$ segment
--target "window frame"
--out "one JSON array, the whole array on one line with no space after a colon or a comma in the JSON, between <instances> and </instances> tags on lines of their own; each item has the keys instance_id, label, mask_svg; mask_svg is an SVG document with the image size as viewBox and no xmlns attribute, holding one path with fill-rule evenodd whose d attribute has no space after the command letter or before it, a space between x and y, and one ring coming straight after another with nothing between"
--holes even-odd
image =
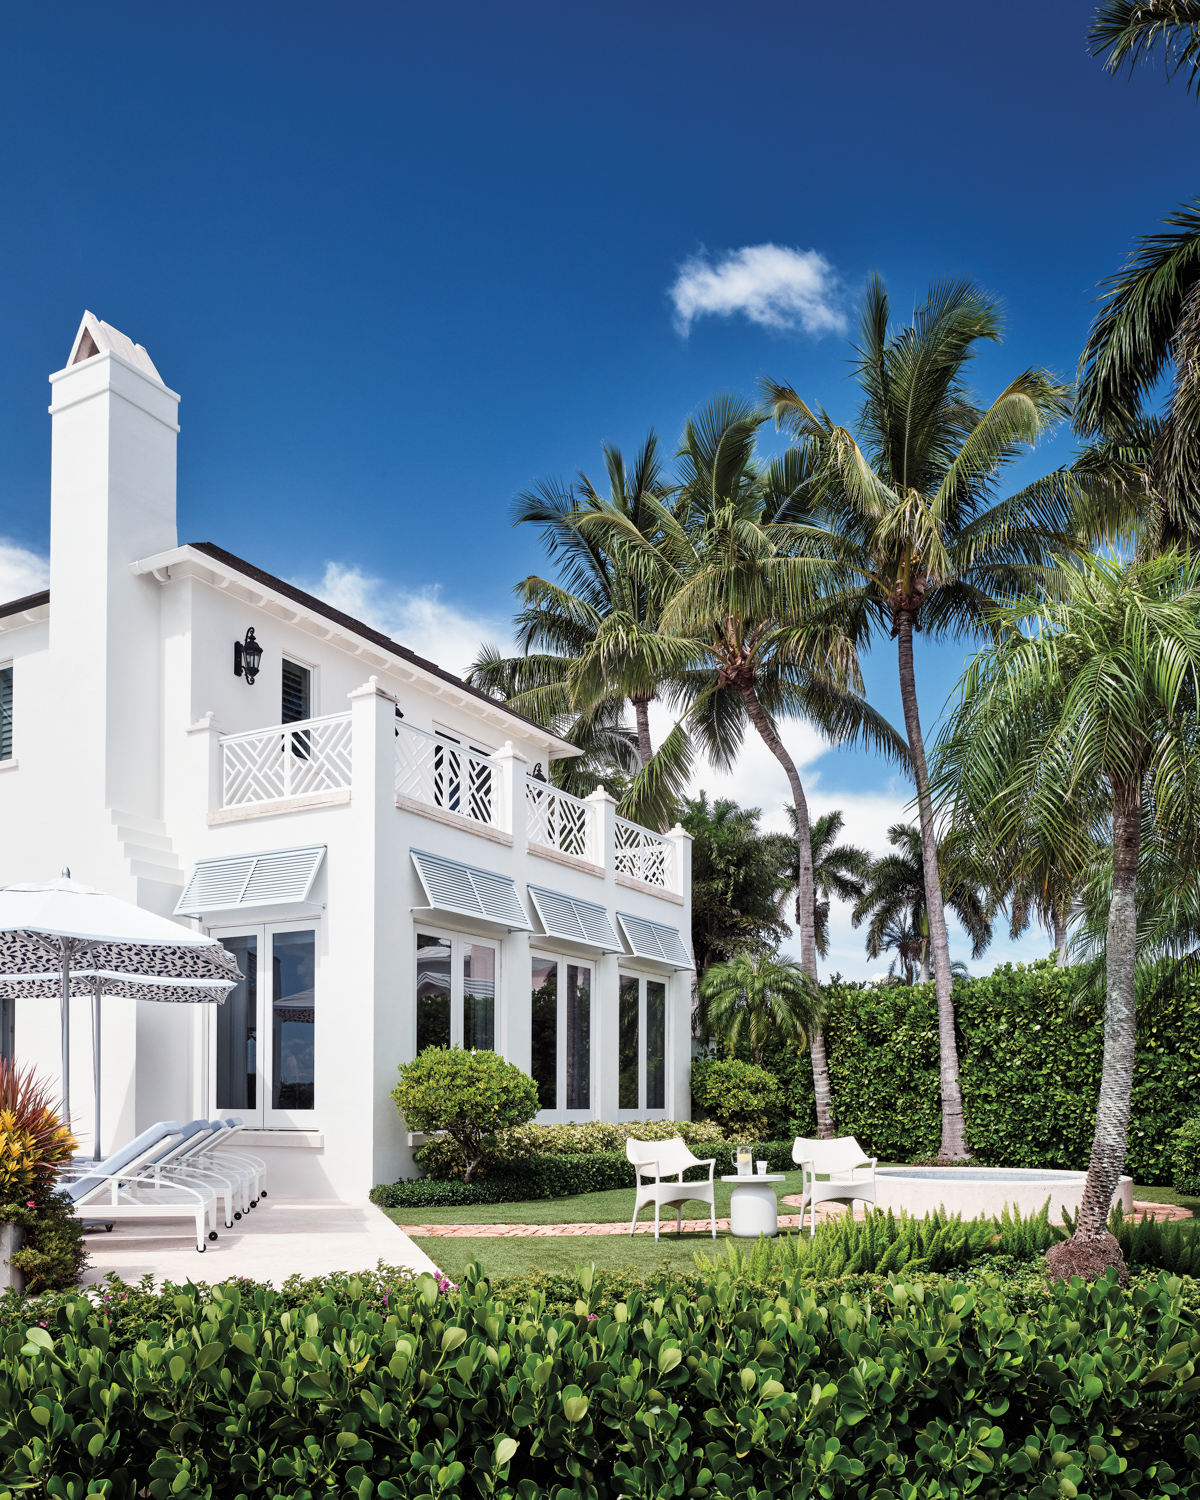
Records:
<instances>
[{"instance_id":1,"label":"window frame","mask_svg":"<svg viewBox=\"0 0 1200 1500\"><path fill-rule=\"evenodd\" d=\"M258 940L259 978L257 1002L256 1065L258 1103L252 1108L234 1106L218 1107L217 1102L217 1007L203 1004L207 1077L202 1086L211 1118L239 1113L249 1129L317 1131L321 1094L319 999L320 923L317 917L280 922L239 924L210 929L208 934L219 939L254 936ZM273 1091L273 1048L266 1039L272 1037L274 996L273 991L273 939L277 934L312 931L314 942L314 1092L317 1107L311 1110L278 1109L268 1103Z\"/></svg>"},{"instance_id":2,"label":"window frame","mask_svg":"<svg viewBox=\"0 0 1200 1500\"><path fill-rule=\"evenodd\" d=\"M617 1047L617 1099L616 1114L618 1120L653 1119L670 1119L669 1109L672 1047L671 1006L671 976L621 965L618 971L618 979L616 1017L618 1030ZM619 1102L620 1075L619 1066L620 987L622 979L636 979L638 983L638 1021L637 1044L638 1074L638 1103L636 1107L622 1107ZM648 983L660 983L664 986L663 1008L663 1106L652 1108L647 1107L647 987Z\"/></svg>"},{"instance_id":3,"label":"window frame","mask_svg":"<svg viewBox=\"0 0 1200 1500\"><path fill-rule=\"evenodd\" d=\"M280 723L291 722L305 722L320 716L319 697L319 667L314 663L306 660L296 653L285 650L281 654L280 701ZM283 720L283 667L287 662L308 672L308 714L302 720L288 721Z\"/></svg>"},{"instance_id":4,"label":"window frame","mask_svg":"<svg viewBox=\"0 0 1200 1500\"><path fill-rule=\"evenodd\" d=\"M598 959L539 946L530 948L529 992L532 1001L533 987L533 962L539 960L557 963L556 1028L556 1097L560 1102L554 1109L538 1110L534 1123L543 1124L578 1122L599 1118L598 1078L597 1073L600 1010L597 991L599 975ZM566 1107L567 1089L567 965L587 968L591 975L589 1021L588 1089L590 1103L584 1107L571 1109ZM532 1029L532 1010L529 1023Z\"/></svg>"},{"instance_id":5,"label":"window frame","mask_svg":"<svg viewBox=\"0 0 1200 1500\"><path fill-rule=\"evenodd\" d=\"M7 754L0 754L0 765L16 759L16 715L15 711L16 689L16 678L15 663L13 659L2 659L0 663L0 674L7 673L9 678L9 746Z\"/></svg>"},{"instance_id":6,"label":"window frame","mask_svg":"<svg viewBox=\"0 0 1200 1500\"><path fill-rule=\"evenodd\" d=\"M498 939L456 929L444 928L423 921L414 925L412 978L413 984L412 1024L410 1036L411 1057L417 1057L418 1028L417 987L416 975L420 950L416 940L423 935L450 944L450 1047L463 1046L464 1024L464 1003L463 944L491 947L495 955L495 969L492 1024L494 1048L499 1053L501 993L501 973L503 957L503 943Z\"/></svg>"}]
</instances>

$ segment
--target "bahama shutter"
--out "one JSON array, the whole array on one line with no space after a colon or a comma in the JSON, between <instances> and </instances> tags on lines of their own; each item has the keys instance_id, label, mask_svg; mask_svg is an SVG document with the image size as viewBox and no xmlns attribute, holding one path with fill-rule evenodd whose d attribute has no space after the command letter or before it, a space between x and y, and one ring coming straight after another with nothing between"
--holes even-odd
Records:
<instances>
[{"instance_id":1,"label":"bahama shutter","mask_svg":"<svg viewBox=\"0 0 1200 1500\"><path fill-rule=\"evenodd\" d=\"M621 952L621 946L606 910L603 906L530 884L528 890L547 935L572 940L611 952Z\"/></svg>"},{"instance_id":2,"label":"bahama shutter","mask_svg":"<svg viewBox=\"0 0 1200 1500\"><path fill-rule=\"evenodd\" d=\"M327 846L320 845L294 848L241 856L230 856L198 861L175 909L175 914L199 917L207 912L307 903Z\"/></svg>"},{"instance_id":3,"label":"bahama shutter","mask_svg":"<svg viewBox=\"0 0 1200 1500\"><path fill-rule=\"evenodd\" d=\"M513 878L480 868L460 863L426 851L412 849L410 853L431 908L448 913L476 917L513 929L531 930L531 925L521 904Z\"/></svg>"},{"instance_id":4,"label":"bahama shutter","mask_svg":"<svg viewBox=\"0 0 1200 1500\"><path fill-rule=\"evenodd\" d=\"M677 969L693 969L694 966L678 929L618 911L617 916L631 953L636 956L668 964Z\"/></svg>"}]
</instances>

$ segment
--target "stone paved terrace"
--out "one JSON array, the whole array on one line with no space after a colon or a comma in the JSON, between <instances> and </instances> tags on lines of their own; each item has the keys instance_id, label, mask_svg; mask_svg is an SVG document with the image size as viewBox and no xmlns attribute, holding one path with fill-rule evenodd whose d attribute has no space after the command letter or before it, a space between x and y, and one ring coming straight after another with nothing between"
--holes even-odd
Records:
<instances>
[{"instance_id":1,"label":"stone paved terrace","mask_svg":"<svg viewBox=\"0 0 1200 1500\"><path fill-rule=\"evenodd\" d=\"M371 1270L379 1263L437 1273L438 1268L408 1235L373 1204L269 1196L230 1229L219 1227L219 1240L209 1243L203 1256L196 1251L190 1220L174 1219L117 1222L111 1232L89 1233L85 1239L91 1262L82 1284L97 1285L110 1271L133 1283L149 1272L156 1282L200 1280L213 1284L241 1276L279 1286L293 1274L313 1275Z\"/></svg>"}]
</instances>

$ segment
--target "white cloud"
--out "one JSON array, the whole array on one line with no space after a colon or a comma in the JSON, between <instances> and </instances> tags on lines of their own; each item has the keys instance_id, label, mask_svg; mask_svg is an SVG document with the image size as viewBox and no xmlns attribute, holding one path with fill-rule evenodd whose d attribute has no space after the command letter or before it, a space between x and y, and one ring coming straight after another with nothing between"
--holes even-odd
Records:
<instances>
[{"instance_id":1,"label":"white cloud","mask_svg":"<svg viewBox=\"0 0 1200 1500\"><path fill-rule=\"evenodd\" d=\"M712 262L704 251L684 263L670 291L679 331L686 336L694 319L705 314L728 316L740 311L752 322L778 331L800 329L814 336L843 330L846 318L841 310L838 278L828 260L816 250L805 251L769 243L733 250Z\"/></svg>"},{"instance_id":2,"label":"white cloud","mask_svg":"<svg viewBox=\"0 0 1200 1500\"><path fill-rule=\"evenodd\" d=\"M510 626L482 616L471 616L442 601L438 585L413 592L364 573L361 569L328 562L320 585L302 584L311 593L387 635L446 670L461 676L466 672L485 639L499 644L502 650L510 650Z\"/></svg>"},{"instance_id":3,"label":"white cloud","mask_svg":"<svg viewBox=\"0 0 1200 1500\"><path fill-rule=\"evenodd\" d=\"M49 578L49 560L0 536L0 604L41 591L47 587Z\"/></svg>"}]
</instances>

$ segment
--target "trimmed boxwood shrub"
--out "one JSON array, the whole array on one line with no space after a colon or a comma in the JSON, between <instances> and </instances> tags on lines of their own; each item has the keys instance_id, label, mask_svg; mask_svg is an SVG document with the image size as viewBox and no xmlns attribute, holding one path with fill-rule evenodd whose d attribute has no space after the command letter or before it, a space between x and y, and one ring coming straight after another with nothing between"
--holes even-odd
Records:
<instances>
[{"instance_id":1,"label":"trimmed boxwood shrub","mask_svg":"<svg viewBox=\"0 0 1200 1500\"><path fill-rule=\"evenodd\" d=\"M694 1102L706 1113L715 1116L732 1138L744 1132L759 1134L769 1128L769 1119L777 1114L780 1101L780 1086L776 1077L765 1068L737 1058L697 1058L692 1065L691 1085Z\"/></svg>"},{"instance_id":2,"label":"trimmed boxwood shrub","mask_svg":"<svg viewBox=\"0 0 1200 1500\"><path fill-rule=\"evenodd\" d=\"M984 978L955 982L954 992L969 1147L983 1163L1016 1167L1085 1169L1089 1159L1102 1062L1103 1034L1100 1006L1074 1008L1068 993L1068 974L1049 960L1030 965L1003 965ZM938 1028L933 984L880 988L837 982L826 987L829 1009L825 1027L838 1134L852 1134L881 1161L918 1161L936 1158L940 1143ZM1174 1133L1194 1110L1200 1091L1200 980L1180 971L1160 995L1148 984L1139 996L1137 1047L1126 1171L1142 1184L1173 1182ZM816 1134L810 1058L792 1048L775 1047L763 1060L783 1085L795 1134Z\"/></svg>"},{"instance_id":3,"label":"trimmed boxwood shrub","mask_svg":"<svg viewBox=\"0 0 1200 1500\"><path fill-rule=\"evenodd\" d=\"M395 1289L383 1306L354 1278L300 1303L264 1287L217 1287L210 1296L181 1294L132 1348L116 1348L107 1317L82 1299L7 1333L0 1365L0 1469L7 1494L198 1500L220 1495L406 1497L492 1495L504 1500L607 1500L618 1495L843 1496L859 1500L907 1500L919 1496L1053 1497L1200 1496L1200 1393L1192 1376L1200 1349L1200 1324L1182 1279L1162 1276L1123 1293L1112 1281L1010 1294L1001 1281L890 1281L864 1295L759 1287L731 1278L667 1278L606 1308L592 1273L580 1275L573 1309L555 1317L536 1293L514 1304L495 1294L473 1265L458 1293L443 1294L431 1277Z\"/></svg>"},{"instance_id":4,"label":"trimmed boxwood shrub","mask_svg":"<svg viewBox=\"0 0 1200 1500\"><path fill-rule=\"evenodd\" d=\"M511 1176L517 1162L537 1156L615 1153L623 1155L626 1139L659 1140L681 1135L698 1156L717 1155L715 1147L724 1141L724 1133L716 1122L705 1120L690 1121L649 1120L617 1123L596 1121L547 1125L530 1124L498 1132L471 1181L490 1176ZM451 1137L441 1134L426 1142L413 1156L417 1165L429 1178L462 1179L464 1166L460 1152Z\"/></svg>"}]
</instances>

